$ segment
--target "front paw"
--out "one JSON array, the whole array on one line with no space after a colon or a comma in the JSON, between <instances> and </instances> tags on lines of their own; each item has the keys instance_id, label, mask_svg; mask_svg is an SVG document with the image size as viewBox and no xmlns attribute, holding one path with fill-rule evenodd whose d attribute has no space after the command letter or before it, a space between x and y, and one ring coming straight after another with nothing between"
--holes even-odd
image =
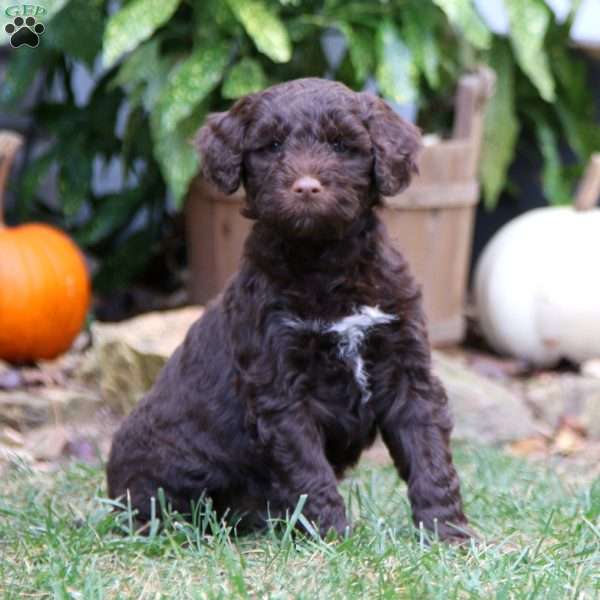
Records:
<instances>
[{"instance_id":1,"label":"front paw","mask_svg":"<svg viewBox=\"0 0 600 600\"><path fill-rule=\"evenodd\" d=\"M477 533L465 522L456 524L444 522L440 523L436 521L430 531L433 538L436 538L445 543L460 546L468 546L472 540L477 542L480 539Z\"/></svg>"}]
</instances>

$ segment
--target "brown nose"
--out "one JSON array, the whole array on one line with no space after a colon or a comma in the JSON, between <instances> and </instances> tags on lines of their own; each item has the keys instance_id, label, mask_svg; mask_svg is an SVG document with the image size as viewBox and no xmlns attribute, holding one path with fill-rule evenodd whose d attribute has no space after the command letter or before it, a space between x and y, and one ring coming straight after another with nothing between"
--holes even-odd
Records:
<instances>
[{"instance_id":1,"label":"brown nose","mask_svg":"<svg viewBox=\"0 0 600 600\"><path fill-rule=\"evenodd\" d=\"M304 195L308 195L317 194L321 192L323 188L321 184L317 179L310 176L302 176L295 181L292 186L293 192Z\"/></svg>"}]
</instances>

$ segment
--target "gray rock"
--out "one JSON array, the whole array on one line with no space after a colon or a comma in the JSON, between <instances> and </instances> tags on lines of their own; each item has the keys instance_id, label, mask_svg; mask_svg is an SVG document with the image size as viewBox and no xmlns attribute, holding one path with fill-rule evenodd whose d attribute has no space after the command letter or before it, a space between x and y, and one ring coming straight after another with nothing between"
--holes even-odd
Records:
<instances>
[{"instance_id":1,"label":"gray rock","mask_svg":"<svg viewBox=\"0 0 600 600\"><path fill-rule=\"evenodd\" d=\"M537 433L536 425L528 409L520 396L506 387L478 374L460 360L441 352L434 352L434 369L446 388L455 424L453 438L488 444L505 443L533 436Z\"/></svg>"},{"instance_id":2,"label":"gray rock","mask_svg":"<svg viewBox=\"0 0 600 600\"><path fill-rule=\"evenodd\" d=\"M600 378L553 372L547 372L532 378L525 384L526 398L533 411L534 416L553 430L557 428L563 415L575 417L591 439L600 439Z\"/></svg>"},{"instance_id":3,"label":"gray rock","mask_svg":"<svg viewBox=\"0 0 600 600\"><path fill-rule=\"evenodd\" d=\"M38 428L32 431L27 437L25 446L35 461L54 461L60 458L68 441L66 429L63 425L58 424L56 425L50 425Z\"/></svg>"},{"instance_id":4,"label":"gray rock","mask_svg":"<svg viewBox=\"0 0 600 600\"><path fill-rule=\"evenodd\" d=\"M0 392L0 424L22 431L29 430L44 425L57 422L74 421L91 418L101 405L101 398L96 394L88 390L53 387L42 387L38 388L26 389L4 392Z\"/></svg>"},{"instance_id":5,"label":"gray rock","mask_svg":"<svg viewBox=\"0 0 600 600\"><path fill-rule=\"evenodd\" d=\"M589 437L595 440L600 440L600 389L595 387L593 393L589 393L586 397L581 416L581 423L585 428Z\"/></svg>"},{"instance_id":6,"label":"gray rock","mask_svg":"<svg viewBox=\"0 0 600 600\"><path fill-rule=\"evenodd\" d=\"M547 425L550 431L554 431L559 424L561 417L565 414L576 412L574 402L577 395L576 390L578 386L576 375L560 374L549 371L532 377L525 382L523 387L527 404L529 405L535 418Z\"/></svg>"},{"instance_id":7,"label":"gray rock","mask_svg":"<svg viewBox=\"0 0 600 600\"><path fill-rule=\"evenodd\" d=\"M88 384L95 383L107 404L120 413L128 413L152 385L165 362L182 342L190 326L202 313L202 308L190 307L173 311L149 313L133 319L115 324L94 323L91 328L92 332L93 347L89 352L80 377Z\"/></svg>"}]
</instances>

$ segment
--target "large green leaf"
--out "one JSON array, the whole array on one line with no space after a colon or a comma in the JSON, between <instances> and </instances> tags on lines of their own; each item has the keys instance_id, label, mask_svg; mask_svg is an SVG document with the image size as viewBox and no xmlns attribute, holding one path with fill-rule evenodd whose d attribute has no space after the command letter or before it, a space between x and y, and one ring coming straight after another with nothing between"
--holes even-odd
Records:
<instances>
[{"instance_id":1,"label":"large green leaf","mask_svg":"<svg viewBox=\"0 0 600 600\"><path fill-rule=\"evenodd\" d=\"M86 107L81 110L81 120L84 124L81 128L84 134L86 147L80 149L91 154L99 154L108 159L113 155L119 153L121 149L121 144L113 127L107 127L107 123L115 123L125 98L120 91L107 89L108 76L106 74L104 80L96 86ZM78 130L73 127L74 133Z\"/></svg>"},{"instance_id":2,"label":"large green leaf","mask_svg":"<svg viewBox=\"0 0 600 600\"><path fill-rule=\"evenodd\" d=\"M592 152L600 150L600 128L595 117L595 106L593 88L589 85L586 66L585 62L577 61L573 50L567 46L566 40L561 40L552 44L551 67L554 74L557 86L556 98L554 107L562 126L562 130L570 145L580 161L587 161Z\"/></svg>"},{"instance_id":3,"label":"large green leaf","mask_svg":"<svg viewBox=\"0 0 600 600\"><path fill-rule=\"evenodd\" d=\"M233 13L225 0L201 0L203 1L190 2L193 12L192 20L194 28L206 39L222 39L224 32L228 32L228 35L239 35L239 22Z\"/></svg>"},{"instance_id":4,"label":"large green leaf","mask_svg":"<svg viewBox=\"0 0 600 600\"><path fill-rule=\"evenodd\" d=\"M170 19L179 5L181 0L132 0L108 19L104 36L103 62L106 68L110 67L121 58L123 54L134 49L143 41L147 39L160 27Z\"/></svg>"},{"instance_id":5,"label":"large green leaf","mask_svg":"<svg viewBox=\"0 0 600 600\"><path fill-rule=\"evenodd\" d=\"M559 205L571 203L571 192L568 181L565 175L560 155L556 133L551 126L540 118L536 120L536 132L539 146L544 162L542 173L542 185L544 193L548 201L552 204Z\"/></svg>"},{"instance_id":6,"label":"large green leaf","mask_svg":"<svg viewBox=\"0 0 600 600\"><path fill-rule=\"evenodd\" d=\"M424 76L430 86L435 90L440 84L439 70L440 60L440 49L439 42L435 37L436 13L435 8L430 5L412 2L406 6L403 12L402 37L413 55L416 64L419 70Z\"/></svg>"},{"instance_id":7,"label":"large green leaf","mask_svg":"<svg viewBox=\"0 0 600 600\"><path fill-rule=\"evenodd\" d=\"M167 81L166 85L157 102L157 112L160 116L160 128L164 131L171 131L183 119L189 116L203 99L215 88L222 79L224 70L229 58L229 49L222 44L211 48L201 47L194 51L188 58L172 69Z\"/></svg>"},{"instance_id":8,"label":"large green leaf","mask_svg":"<svg viewBox=\"0 0 600 600\"><path fill-rule=\"evenodd\" d=\"M43 67L47 67L50 60L50 53L44 48L30 48L26 46L22 46L18 50L11 54L11 59L3 75L0 87L0 106L18 106L21 99L27 92L33 82L39 75Z\"/></svg>"},{"instance_id":9,"label":"large green leaf","mask_svg":"<svg viewBox=\"0 0 600 600\"><path fill-rule=\"evenodd\" d=\"M489 47L491 39L491 35L472 4L472 0L432 0L446 15L451 24L459 31L463 34L467 41L477 48L481 49L485 49ZM513 0L517 2L522 0Z\"/></svg>"},{"instance_id":10,"label":"large green leaf","mask_svg":"<svg viewBox=\"0 0 600 600\"><path fill-rule=\"evenodd\" d=\"M501 40L496 40L488 56L488 64L495 70L497 79L494 94L490 99L485 116L484 137L480 169L485 204L487 208L493 208L496 204L499 196L506 182L507 172L513 158L518 134L518 122L515 109L515 90L514 69L510 51L506 43Z\"/></svg>"},{"instance_id":11,"label":"large green leaf","mask_svg":"<svg viewBox=\"0 0 600 600\"><path fill-rule=\"evenodd\" d=\"M152 39L135 49L123 62L110 85L124 87L128 93L128 99L132 105L142 104L147 111L151 111L163 91L174 61L173 56L160 54L159 43L158 39Z\"/></svg>"},{"instance_id":12,"label":"large green leaf","mask_svg":"<svg viewBox=\"0 0 600 600\"><path fill-rule=\"evenodd\" d=\"M126 87L134 85L141 82L145 82L154 75L160 62L160 45L158 40L154 38L142 44L127 56L120 66L118 71L113 80L113 84Z\"/></svg>"},{"instance_id":13,"label":"large green leaf","mask_svg":"<svg viewBox=\"0 0 600 600\"><path fill-rule=\"evenodd\" d=\"M552 17L549 8L540 0L507 0L505 4L507 9L510 25L510 40L515 52L516 59L520 67L536 87L544 100L551 102L555 99L555 85L544 47L544 38Z\"/></svg>"},{"instance_id":14,"label":"large green leaf","mask_svg":"<svg viewBox=\"0 0 600 600\"><path fill-rule=\"evenodd\" d=\"M253 59L245 57L232 67L223 84L222 91L222 97L230 99L236 99L248 94L256 92L266 87L267 79L265 74L260 64Z\"/></svg>"},{"instance_id":15,"label":"large green leaf","mask_svg":"<svg viewBox=\"0 0 600 600\"><path fill-rule=\"evenodd\" d=\"M89 198L92 173L92 161L90 156L77 150L77 144L71 144L65 147L65 151L62 158L58 175L58 191L59 199L64 215L68 218L75 216Z\"/></svg>"},{"instance_id":16,"label":"large green leaf","mask_svg":"<svg viewBox=\"0 0 600 600\"><path fill-rule=\"evenodd\" d=\"M158 237L154 227L149 227L135 233L117 245L113 253L103 257L100 268L94 276L93 283L94 290L102 292L110 292L125 287L144 270L156 252Z\"/></svg>"},{"instance_id":17,"label":"large green leaf","mask_svg":"<svg viewBox=\"0 0 600 600\"><path fill-rule=\"evenodd\" d=\"M102 2L85 0L71 0L61 11L56 14L51 23L47 28L45 33L44 42L62 53L67 54L72 58L79 59L91 66L96 56L101 50L104 27L104 16L102 8Z\"/></svg>"},{"instance_id":18,"label":"large green leaf","mask_svg":"<svg viewBox=\"0 0 600 600\"><path fill-rule=\"evenodd\" d=\"M173 129L165 130L161 125L163 120L159 111L155 110L151 115L150 123L154 149L154 155L160 166L161 171L174 198L177 208L182 207L191 180L198 173L199 163L196 151L192 144L192 137L205 115L205 111L200 110Z\"/></svg>"},{"instance_id":19,"label":"large green leaf","mask_svg":"<svg viewBox=\"0 0 600 600\"><path fill-rule=\"evenodd\" d=\"M20 219L26 219L31 210L36 195L42 183L45 179L48 173L50 168L54 163L56 159L56 152L51 149L29 161L23 174L17 196L17 207Z\"/></svg>"},{"instance_id":20,"label":"large green leaf","mask_svg":"<svg viewBox=\"0 0 600 600\"><path fill-rule=\"evenodd\" d=\"M65 5L68 4L69 0L44 0L40 3L47 11L41 20L45 23L53 18L55 14L62 10Z\"/></svg>"},{"instance_id":21,"label":"large green leaf","mask_svg":"<svg viewBox=\"0 0 600 600\"><path fill-rule=\"evenodd\" d=\"M141 159L147 162L148 158L153 155L151 151L152 145L148 123L144 109L138 105L130 108L122 134L121 157L121 162L124 174L131 170L135 170L135 163L136 159Z\"/></svg>"},{"instance_id":22,"label":"large green leaf","mask_svg":"<svg viewBox=\"0 0 600 600\"><path fill-rule=\"evenodd\" d=\"M380 90L385 97L400 104L415 103L418 99L418 75L412 55L409 49L403 41L395 25L390 21L384 21L377 31L377 54L378 62L376 72L377 80Z\"/></svg>"},{"instance_id":23,"label":"large green leaf","mask_svg":"<svg viewBox=\"0 0 600 600\"><path fill-rule=\"evenodd\" d=\"M346 22L341 22L336 25L344 34L347 40L350 59L356 78L360 83L364 82L374 69L373 37L367 29L352 26Z\"/></svg>"},{"instance_id":24,"label":"large green leaf","mask_svg":"<svg viewBox=\"0 0 600 600\"><path fill-rule=\"evenodd\" d=\"M580 161L587 161L590 155L594 152L600 151L600 126L593 116L588 117L585 110L579 110L575 107L568 105L561 97L557 97L555 107L556 113L562 126L562 130L571 148L575 153Z\"/></svg>"},{"instance_id":25,"label":"large green leaf","mask_svg":"<svg viewBox=\"0 0 600 600\"><path fill-rule=\"evenodd\" d=\"M136 188L105 196L99 199L95 204L92 218L74 233L75 240L80 244L87 247L97 244L122 229L130 220L144 200L143 189Z\"/></svg>"},{"instance_id":26,"label":"large green leaf","mask_svg":"<svg viewBox=\"0 0 600 600\"><path fill-rule=\"evenodd\" d=\"M281 63L288 62L292 55L292 48L287 30L276 14L270 10L262 0L226 0L232 11L252 39L259 51L266 55L275 62Z\"/></svg>"}]
</instances>

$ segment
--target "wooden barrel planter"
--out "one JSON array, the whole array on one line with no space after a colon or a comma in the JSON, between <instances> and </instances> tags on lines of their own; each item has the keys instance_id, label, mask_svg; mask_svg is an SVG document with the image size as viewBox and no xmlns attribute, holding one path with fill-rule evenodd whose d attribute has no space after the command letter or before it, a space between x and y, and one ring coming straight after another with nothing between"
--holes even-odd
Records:
<instances>
[{"instance_id":1,"label":"wooden barrel planter","mask_svg":"<svg viewBox=\"0 0 600 600\"><path fill-rule=\"evenodd\" d=\"M456 110L453 134L450 139L426 143L419 159L419 174L408 189L397 196L384 198L384 205L379 211L394 246L406 256L416 277L422 285L431 339L435 346L451 345L462 340L465 330L464 307L475 210L479 195L477 173L482 136L485 106L493 87L494 76L488 69L482 69L477 72L463 76L459 83L455 105ZM238 266L245 240L253 223L239 215L244 193L242 189L229 197L221 193L198 177L192 184L185 207L188 251L191 272L190 297L194 303L204 303L219 293Z\"/></svg>"}]
</instances>

